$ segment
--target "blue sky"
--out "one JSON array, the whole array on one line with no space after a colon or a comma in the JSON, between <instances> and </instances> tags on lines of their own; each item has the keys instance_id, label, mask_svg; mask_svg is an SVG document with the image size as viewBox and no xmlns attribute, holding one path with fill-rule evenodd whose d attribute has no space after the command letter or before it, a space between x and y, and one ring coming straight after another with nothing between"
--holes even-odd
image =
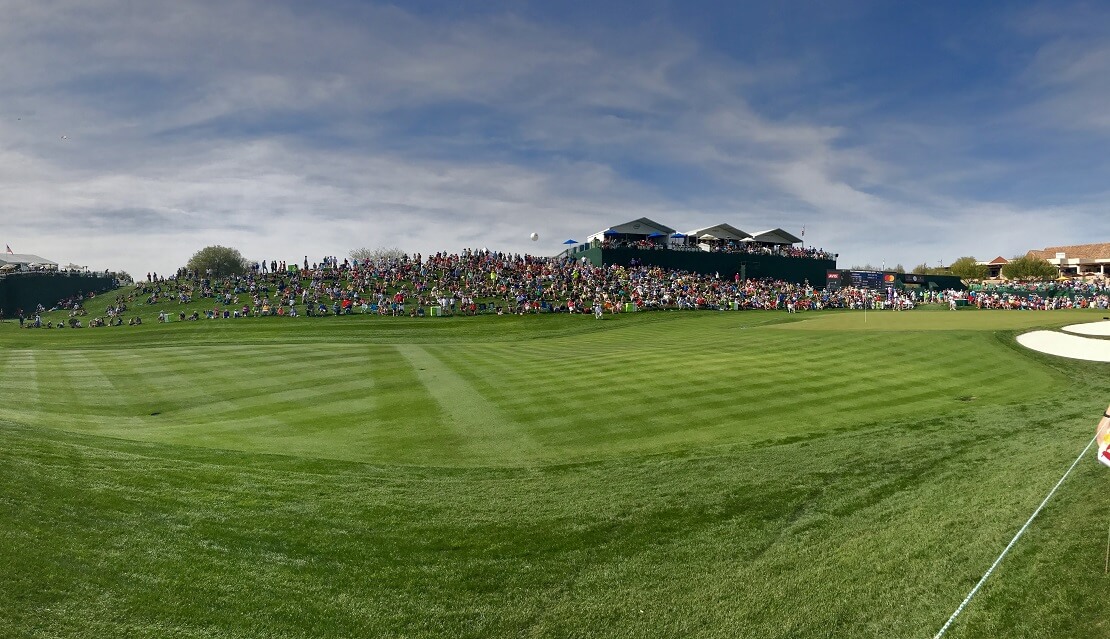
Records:
<instances>
[{"instance_id":1,"label":"blue sky","mask_svg":"<svg viewBox=\"0 0 1110 639\"><path fill-rule=\"evenodd\" d=\"M549 254L608 226L645 215L683 231L724 221L751 232L774 227L805 233L806 242L841 254L840 265L945 263L965 254L987 259L1051 245L1109 241L1110 9L1103 4L819 2L489 2L476 9L457 2L173 2L0 0L0 191L0 242L59 261L132 272L171 272L209 243L236 246L249 258L299 260L382 246L423 253L472 247Z\"/></svg>"}]
</instances>

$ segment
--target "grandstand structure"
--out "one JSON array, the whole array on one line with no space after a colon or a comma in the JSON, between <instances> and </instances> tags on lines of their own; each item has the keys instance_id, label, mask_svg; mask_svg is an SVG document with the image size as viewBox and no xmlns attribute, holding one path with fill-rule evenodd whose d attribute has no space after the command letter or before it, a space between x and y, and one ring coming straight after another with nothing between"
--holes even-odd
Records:
<instances>
[{"instance_id":1,"label":"grandstand structure","mask_svg":"<svg viewBox=\"0 0 1110 639\"><path fill-rule=\"evenodd\" d=\"M0 273L0 308L6 317L14 317L20 310L31 314L39 305L49 310L55 303L64 298L104 292L118 287L119 283L114 275L102 272L52 271L24 271L26 272Z\"/></svg>"},{"instance_id":2,"label":"grandstand structure","mask_svg":"<svg viewBox=\"0 0 1110 639\"><path fill-rule=\"evenodd\" d=\"M803 239L779 228L751 233L726 223L681 232L667 225L644 217L610 227L589 236L584 244L568 249L562 254L579 259L584 259L596 265L642 265L684 270L704 274L712 273L724 278L772 278L799 284L808 283L818 287L824 286L827 271L835 269L837 255L800 246Z\"/></svg>"},{"instance_id":3,"label":"grandstand structure","mask_svg":"<svg viewBox=\"0 0 1110 639\"><path fill-rule=\"evenodd\" d=\"M58 263L34 254L2 253L0 257L0 312L7 317L14 317L20 310L29 315L40 306L48 310L60 299L107 291L117 287L118 282L114 274L100 272L91 273L72 264L60 270Z\"/></svg>"}]
</instances>

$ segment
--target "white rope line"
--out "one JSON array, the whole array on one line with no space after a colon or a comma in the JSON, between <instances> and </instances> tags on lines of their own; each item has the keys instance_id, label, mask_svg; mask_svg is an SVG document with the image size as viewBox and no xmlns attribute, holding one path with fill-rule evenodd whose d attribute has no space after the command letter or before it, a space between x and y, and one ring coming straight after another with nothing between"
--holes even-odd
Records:
<instances>
[{"instance_id":1,"label":"white rope line","mask_svg":"<svg viewBox=\"0 0 1110 639\"><path fill-rule=\"evenodd\" d=\"M1079 455L1029 518L962 602L952 614L944 625L935 635L933 639L940 639L945 633L975 595L1009 551L1023 534L1032 522L1083 457L1097 438L1097 433Z\"/></svg>"}]
</instances>

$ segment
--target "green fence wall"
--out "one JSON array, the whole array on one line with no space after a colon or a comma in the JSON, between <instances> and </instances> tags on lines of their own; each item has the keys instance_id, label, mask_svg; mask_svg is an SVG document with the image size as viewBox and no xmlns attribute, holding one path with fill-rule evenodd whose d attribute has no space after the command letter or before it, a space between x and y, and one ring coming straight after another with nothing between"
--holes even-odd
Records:
<instances>
[{"instance_id":1,"label":"green fence wall","mask_svg":"<svg viewBox=\"0 0 1110 639\"><path fill-rule=\"evenodd\" d=\"M770 255L723 253L714 253L702 251L645 250L630 248L615 248L611 249L591 248L587 250L571 253L572 257L579 259L583 257L595 265L627 265L634 259L638 259L645 265L690 271L702 274L719 273L721 278L733 279L738 273L747 278L773 278L800 284L807 281L814 286L824 287L827 271L835 268L835 260L787 257Z\"/></svg>"},{"instance_id":2,"label":"green fence wall","mask_svg":"<svg viewBox=\"0 0 1110 639\"><path fill-rule=\"evenodd\" d=\"M60 300L79 294L86 295L90 292L102 292L116 288L116 278L104 274L14 273L0 277L0 309L3 309L5 318L15 317L18 309L22 309L30 316L39 303L49 309Z\"/></svg>"}]
</instances>

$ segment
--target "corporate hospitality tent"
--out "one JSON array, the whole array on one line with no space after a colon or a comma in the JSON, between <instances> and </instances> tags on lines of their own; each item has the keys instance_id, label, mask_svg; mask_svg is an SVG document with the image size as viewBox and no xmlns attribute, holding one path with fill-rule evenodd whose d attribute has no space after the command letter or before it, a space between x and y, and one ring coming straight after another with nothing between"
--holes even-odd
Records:
<instances>
[{"instance_id":1,"label":"corporate hospitality tent","mask_svg":"<svg viewBox=\"0 0 1110 639\"><path fill-rule=\"evenodd\" d=\"M669 236L677 230L644 217L614 226L589 236L587 242L621 239L636 241L642 240L652 236L657 237Z\"/></svg>"},{"instance_id":2,"label":"corporate hospitality tent","mask_svg":"<svg viewBox=\"0 0 1110 639\"><path fill-rule=\"evenodd\" d=\"M58 266L56 262L31 254L20 254L4 253L0 255L0 268L5 267L14 266L15 269L6 268L5 270L29 270L33 269L56 270Z\"/></svg>"},{"instance_id":3,"label":"corporate hospitality tent","mask_svg":"<svg viewBox=\"0 0 1110 639\"><path fill-rule=\"evenodd\" d=\"M708 235L715 239L725 241L740 241L753 236L751 234L725 223L721 223L713 226L688 231L685 235L688 237L699 238Z\"/></svg>"},{"instance_id":4,"label":"corporate hospitality tent","mask_svg":"<svg viewBox=\"0 0 1110 639\"><path fill-rule=\"evenodd\" d=\"M799 237L793 235L780 228L773 229L762 231L752 234L751 240L766 245L785 245L800 244L803 240Z\"/></svg>"}]
</instances>

